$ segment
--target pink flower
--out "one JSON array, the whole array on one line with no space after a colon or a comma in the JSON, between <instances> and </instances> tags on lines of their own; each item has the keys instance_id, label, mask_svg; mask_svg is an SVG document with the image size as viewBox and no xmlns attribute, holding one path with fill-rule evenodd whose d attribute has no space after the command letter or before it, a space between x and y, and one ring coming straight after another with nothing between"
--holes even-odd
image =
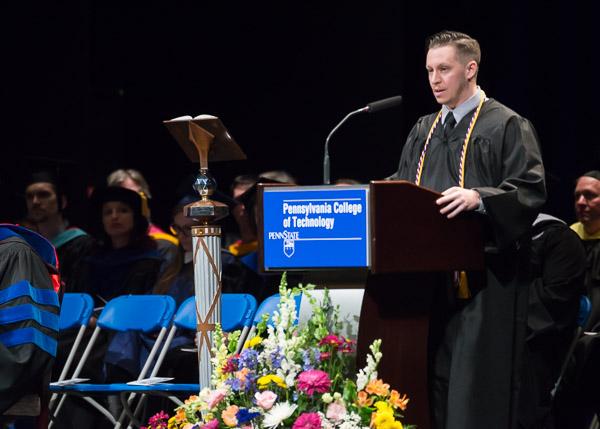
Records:
<instances>
[{"instance_id":1,"label":"pink flower","mask_svg":"<svg viewBox=\"0 0 600 429\"><path fill-rule=\"evenodd\" d=\"M341 345L340 349L342 353L350 353L354 352L353 346L357 345L355 340L350 340L343 337L340 338L343 340L343 344Z\"/></svg>"},{"instance_id":2,"label":"pink flower","mask_svg":"<svg viewBox=\"0 0 600 429\"><path fill-rule=\"evenodd\" d=\"M325 345L332 346L335 350L343 344L343 339L340 338L335 335L331 334L329 334L323 338L317 345L321 346Z\"/></svg>"},{"instance_id":3,"label":"pink flower","mask_svg":"<svg viewBox=\"0 0 600 429\"><path fill-rule=\"evenodd\" d=\"M329 403L326 413L326 417L331 420L335 424L341 424L341 417L346 414L346 409L344 405L335 402Z\"/></svg>"},{"instance_id":4,"label":"pink flower","mask_svg":"<svg viewBox=\"0 0 600 429\"><path fill-rule=\"evenodd\" d=\"M321 419L317 413L304 413L299 416L296 420L293 425L293 429L321 429Z\"/></svg>"},{"instance_id":5,"label":"pink flower","mask_svg":"<svg viewBox=\"0 0 600 429\"><path fill-rule=\"evenodd\" d=\"M298 379L297 386L300 391L305 391L303 392L311 398L315 390L319 393L324 393L329 391L331 382L327 373L323 371L319 370L309 370L311 371L306 371L299 374Z\"/></svg>"},{"instance_id":6,"label":"pink flower","mask_svg":"<svg viewBox=\"0 0 600 429\"><path fill-rule=\"evenodd\" d=\"M216 407L219 403L226 395L228 391L227 389L217 389L210 392L206 400L207 407L211 410Z\"/></svg>"},{"instance_id":7,"label":"pink flower","mask_svg":"<svg viewBox=\"0 0 600 429\"><path fill-rule=\"evenodd\" d=\"M209 422L201 426L201 429L217 429L219 426L219 422L217 418L210 420Z\"/></svg>"},{"instance_id":8,"label":"pink flower","mask_svg":"<svg viewBox=\"0 0 600 429\"><path fill-rule=\"evenodd\" d=\"M149 419L149 424L147 428L146 427L143 429L166 429L169 416L162 411L161 412L156 414Z\"/></svg>"},{"instance_id":9,"label":"pink flower","mask_svg":"<svg viewBox=\"0 0 600 429\"><path fill-rule=\"evenodd\" d=\"M262 392L258 392L254 395L258 405L265 410L271 409L277 398L277 395L271 391L264 391Z\"/></svg>"}]
</instances>

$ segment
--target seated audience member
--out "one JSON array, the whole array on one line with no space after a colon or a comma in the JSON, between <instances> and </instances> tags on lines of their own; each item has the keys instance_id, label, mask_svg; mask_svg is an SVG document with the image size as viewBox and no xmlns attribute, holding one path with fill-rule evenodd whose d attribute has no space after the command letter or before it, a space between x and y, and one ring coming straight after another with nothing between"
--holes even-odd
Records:
<instances>
[{"instance_id":1,"label":"seated audience member","mask_svg":"<svg viewBox=\"0 0 600 429\"><path fill-rule=\"evenodd\" d=\"M230 207L229 211L229 215L220 221L223 228L222 241L223 247L228 248L232 245L242 240L239 229L238 222L238 217L243 216L244 214L244 208L243 204L238 204ZM246 190L256 183L258 176L254 174L242 174L235 177L230 187L230 195L234 201L239 201L239 196L243 194Z\"/></svg>"},{"instance_id":2,"label":"seated audience member","mask_svg":"<svg viewBox=\"0 0 600 429\"><path fill-rule=\"evenodd\" d=\"M53 364L56 351L56 340L58 333L59 302L56 290L58 286L58 272L56 266L56 254L49 242L41 236L29 230L15 225L1 224L0 229L0 426L10 426L10 417L3 414L24 395L35 394L36 401L43 412L46 405L43 398L39 399L43 389L43 384L49 383L49 373ZM33 317L34 311L43 311L46 317L39 319ZM35 408L33 403L27 403L31 410Z\"/></svg>"},{"instance_id":3,"label":"seated audience member","mask_svg":"<svg viewBox=\"0 0 600 429\"><path fill-rule=\"evenodd\" d=\"M35 225L36 231L49 240L56 250L62 282L67 284L75 268L80 262L82 256L86 254L91 245L93 240L86 232L70 224L65 214L68 202L57 177L52 172L42 171L34 174L30 177L25 189L25 199L28 212L27 219Z\"/></svg>"},{"instance_id":4,"label":"seated audience member","mask_svg":"<svg viewBox=\"0 0 600 429\"><path fill-rule=\"evenodd\" d=\"M230 252L235 256L241 258L247 255L255 253L258 248L257 225L255 205L256 197L256 185L259 183L284 183L295 184L295 179L288 173L282 170L275 170L262 173L254 183L246 187L244 192L234 195L234 199L240 201L240 204L233 209L232 214L238 226L240 239L229 246Z\"/></svg>"},{"instance_id":5,"label":"seated audience member","mask_svg":"<svg viewBox=\"0 0 600 429\"><path fill-rule=\"evenodd\" d=\"M574 195L575 202L574 207L577 220L571 227L581 239L585 248L587 256L587 265L585 283L586 292L593 301L596 297L593 291L600 291L600 171L597 170L586 173L577 179ZM600 307L600 300L598 304Z\"/></svg>"},{"instance_id":6,"label":"seated audience member","mask_svg":"<svg viewBox=\"0 0 600 429\"><path fill-rule=\"evenodd\" d=\"M294 184L293 179L288 173L280 171L262 173L256 184L247 189L238 199L243 206L243 210L236 218L242 239L229 247L230 252L251 269L258 274L259 269L258 264L258 252L257 219L258 213L256 203L257 185L261 183L285 183ZM260 275L263 281L263 293L259 302L272 295L278 293L278 289L280 281L281 275L279 274L266 274ZM301 282L303 275L288 273L287 279L289 285L295 285ZM286 180L287 182L280 181L277 179Z\"/></svg>"},{"instance_id":7,"label":"seated audience member","mask_svg":"<svg viewBox=\"0 0 600 429\"><path fill-rule=\"evenodd\" d=\"M600 170L594 170L586 173L577 179L574 194L574 207L577 220L571 227L577 234L582 241L586 254L587 260L585 276L585 292L592 302L592 309L589 317L584 327L585 334L578 342L574 352L574 359L566 374L563 392L559 399L558 421L556 428L588 428L594 414L600 417L600 347L600 187Z\"/></svg>"},{"instance_id":8,"label":"seated audience member","mask_svg":"<svg viewBox=\"0 0 600 429\"><path fill-rule=\"evenodd\" d=\"M110 300L119 296L129 294L144 294L149 292L157 280L164 258L156 249L156 242L146 233L148 225L147 216L147 200L137 192L119 187L97 188L92 195L90 202L90 231L95 238L95 242L74 273L70 282L67 286L67 292L84 292L90 294L98 311ZM104 356L114 334L102 331L81 375L95 383L123 381L131 381L127 373L123 373L120 368L107 365L104 369ZM76 427L78 422L85 421L98 413L78 398L69 398L73 404L64 408L59 417L61 423ZM67 330L59 343L59 348L66 355L75 335ZM115 414L119 413L119 397L114 397L109 403ZM90 324L95 324L96 317L92 317ZM91 335L92 330L88 329L87 334ZM54 372L60 372L61 366Z\"/></svg>"},{"instance_id":9,"label":"seated audience member","mask_svg":"<svg viewBox=\"0 0 600 429\"><path fill-rule=\"evenodd\" d=\"M142 174L138 170L132 169L118 169L111 173L107 179L107 186L116 186L132 190L142 194L148 199L152 199L149 186ZM147 213L148 226L147 233L157 241L157 249L165 258L168 262L172 261L177 249L177 239L163 230L152 222L150 214L150 206Z\"/></svg>"},{"instance_id":10,"label":"seated audience member","mask_svg":"<svg viewBox=\"0 0 600 429\"><path fill-rule=\"evenodd\" d=\"M97 188L91 198L92 218L90 228L97 240L74 275L69 291L86 292L93 296L96 306L102 306L106 302L118 296L128 294L143 294L148 292L155 283L164 259L156 250L156 243L146 234L147 226L147 200L136 192L120 187Z\"/></svg>"},{"instance_id":11,"label":"seated audience member","mask_svg":"<svg viewBox=\"0 0 600 429\"><path fill-rule=\"evenodd\" d=\"M525 356L521 388L519 396L519 424L521 428L544 428L551 424L552 392L573 337L576 328L585 271L585 252L577 235L562 220L540 213L533 224L531 257L532 261L531 269L532 281L529 292L529 298Z\"/></svg>"},{"instance_id":12,"label":"seated audience member","mask_svg":"<svg viewBox=\"0 0 600 429\"><path fill-rule=\"evenodd\" d=\"M173 261L164 271L153 289L153 294L173 296L178 308L184 301L195 294L194 280L192 227L200 224L197 220L184 216L183 210L186 204L197 201L197 197L186 197L173 209L171 228L179 239L178 251ZM155 335L142 335L118 333L107 352L105 360L108 364L120 367L128 373L128 381L134 379L146 359L156 337ZM191 332L179 331L172 342L160 374L175 377L176 382L198 382L197 356L193 353L185 352L181 348L193 348L195 334ZM221 254L222 266L222 293L248 293L260 300L263 294L261 288L263 284L261 278L243 264L224 249Z\"/></svg>"}]
</instances>

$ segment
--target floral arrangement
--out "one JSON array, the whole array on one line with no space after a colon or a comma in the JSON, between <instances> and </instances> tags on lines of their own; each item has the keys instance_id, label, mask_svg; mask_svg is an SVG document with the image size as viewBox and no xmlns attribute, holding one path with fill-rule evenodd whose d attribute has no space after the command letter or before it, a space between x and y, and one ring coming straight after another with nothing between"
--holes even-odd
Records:
<instances>
[{"instance_id":1,"label":"floral arrangement","mask_svg":"<svg viewBox=\"0 0 600 429\"><path fill-rule=\"evenodd\" d=\"M248 340L240 354L235 355L239 334L226 337L218 327L214 335L212 389L205 389L176 409L176 415L170 419L162 412L150 418L148 429L284 428L300 429L333 428L349 429L354 428L397 429L416 427L402 424L400 420L409 400L377 377L377 367L382 355L380 351L381 339L371 344L366 367L350 378L355 342L340 335L339 309L333 308L326 290L323 303L318 303L310 294L311 286L288 289L284 273L281 281L279 310L273 314L273 324L268 324L269 315L265 315L254 336ZM300 293L309 295L314 314L305 326L298 326L294 296Z\"/></svg>"}]
</instances>

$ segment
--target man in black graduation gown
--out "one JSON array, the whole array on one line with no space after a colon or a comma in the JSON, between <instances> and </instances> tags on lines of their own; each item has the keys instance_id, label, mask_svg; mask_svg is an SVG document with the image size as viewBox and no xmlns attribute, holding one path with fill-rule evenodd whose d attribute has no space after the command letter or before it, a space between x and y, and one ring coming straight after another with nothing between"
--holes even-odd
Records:
<instances>
[{"instance_id":1,"label":"man in black graduation gown","mask_svg":"<svg viewBox=\"0 0 600 429\"><path fill-rule=\"evenodd\" d=\"M466 34L445 31L428 38L426 67L434 97L443 106L439 112L420 118L411 131L403 150L396 179L411 181L444 194L437 201L441 213L451 218L464 211L479 211L486 230L485 271L466 273L467 282L459 281L460 273L454 276L457 280L437 289L435 316L430 325L430 393L433 425L437 429L505 429L515 427L519 369L523 348L527 307L529 231L539 209L545 200L544 172L536 133L531 123L495 100L487 98L476 82L480 58L479 43Z\"/></svg>"}]
</instances>

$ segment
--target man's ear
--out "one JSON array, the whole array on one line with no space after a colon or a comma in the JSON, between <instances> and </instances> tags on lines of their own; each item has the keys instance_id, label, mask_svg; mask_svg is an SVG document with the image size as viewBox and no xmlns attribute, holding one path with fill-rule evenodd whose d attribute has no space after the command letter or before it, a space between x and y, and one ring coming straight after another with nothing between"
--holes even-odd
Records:
<instances>
[{"instance_id":1,"label":"man's ear","mask_svg":"<svg viewBox=\"0 0 600 429\"><path fill-rule=\"evenodd\" d=\"M476 77L478 69L478 64L474 61L470 61L466 66L466 77L469 81L474 78Z\"/></svg>"},{"instance_id":2,"label":"man's ear","mask_svg":"<svg viewBox=\"0 0 600 429\"><path fill-rule=\"evenodd\" d=\"M67 205L67 200L66 196L63 195L61 198L61 211L64 211L66 209Z\"/></svg>"}]
</instances>

